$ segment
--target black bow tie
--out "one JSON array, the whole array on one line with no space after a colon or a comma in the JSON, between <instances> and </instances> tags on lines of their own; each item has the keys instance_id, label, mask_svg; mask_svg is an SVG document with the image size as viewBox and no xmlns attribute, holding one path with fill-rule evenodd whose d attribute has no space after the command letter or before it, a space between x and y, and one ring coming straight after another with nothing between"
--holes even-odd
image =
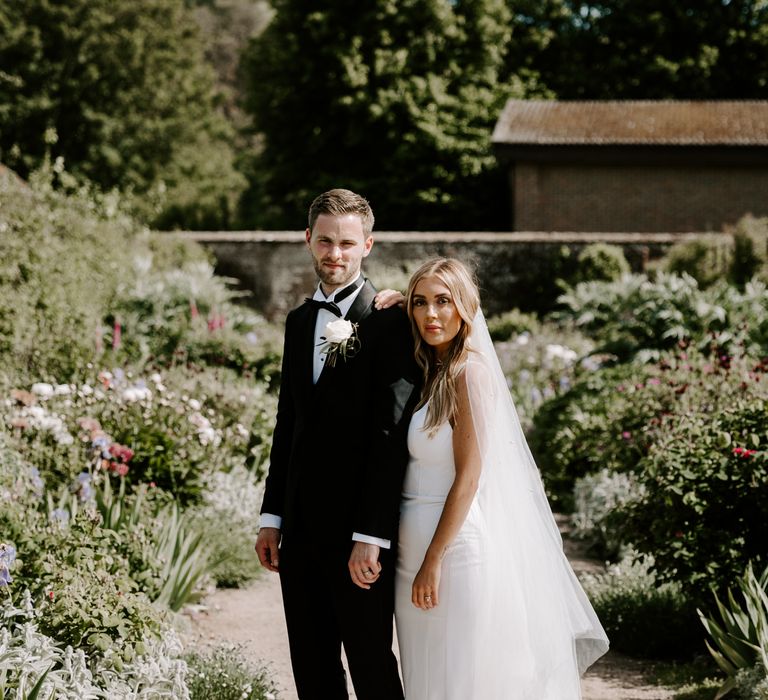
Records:
<instances>
[{"instance_id":1,"label":"black bow tie","mask_svg":"<svg viewBox=\"0 0 768 700\"><path fill-rule=\"evenodd\" d=\"M354 293L364 282L362 276L357 279L355 283L349 285L336 294L333 301L320 300L316 300L309 297L305 298L305 302L318 309L324 309L332 313L337 317L341 317L342 313L337 303Z\"/></svg>"},{"instance_id":2,"label":"black bow tie","mask_svg":"<svg viewBox=\"0 0 768 700\"><path fill-rule=\"evenodd\" d=\"M330 302L322 300L317 300L307 297L305 299L305 303L309 304L309 305L318 309L324 309L332 313L338 317L342 316L341 310L335 302Z\"/></svg>"}]
</instances>

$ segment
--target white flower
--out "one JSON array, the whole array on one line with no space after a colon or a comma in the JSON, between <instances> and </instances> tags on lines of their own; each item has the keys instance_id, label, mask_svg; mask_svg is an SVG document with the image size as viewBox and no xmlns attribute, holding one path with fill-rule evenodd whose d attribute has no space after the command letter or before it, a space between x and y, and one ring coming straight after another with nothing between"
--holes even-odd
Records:
<instances>
[{"instance_id":1,"label":"white flower","mask_svg":"<svg viewBox=\"0 0 768 700\"><path fill-rule=\"evenodd\" d=\"M212 444L216 446L220 443L220 439L217 433L211 426L201 428L198 432L198 437L201 444L205 446L205 445Z\"/></svg>"},{"instance_id":2,"label":"white flower","mask_svg":"<svg viewBox=\"0 0 768 700\"><path fill-rule=\"evenodd\" d=\"M235 427L236 431L240 436L244 438L249 436L249 432L241 423L237 423Z\"/></svg>"},{"instance_id":3,"label":"white flower","mask_svg":"<svg viewBox=\"0 0 768 700\"><path fill-rule=\"evenodd\" d=\"M247 342L252 345L254 345L258 344L258 339L259 341L258 335L254 332L252 331L247 333L245 337Z\"/></svg>"},{"instance_id":4,"label":"white flower","mask_svg":"<svg viewBox=\"0 0 768 700\"><path fill-rule=\"evenodd\" d=\"M517 336L515 340L516 344L523 346L528 344L529 340L530 340L530 336L528 332L524 332Z\"/></svg>"},{"instance_id":5,"label":"white flower","mask_svg":"<svg viewBox=\"0 0 768 700\"><path fill-rule=\"evenodd\" d=\"M545 349L545 352L548 359L558 358L567 364L571 364L578 358L578 354L574 351L564 346L556 344L548 344Z\"/></svg>"},{"instance_id":6,"label":"white flower","mask_svg":"<svg viewBox=\"0 0 768 700\"><path fill-rule=\"evenodd\" d=\"M58 444L65 445L70 445L74 443L74 439L72 435L68 432L55 432L55 438Z\"/></svg>"},{"instance_id":7,"label":"white flower","mask_svg":"<svg viewBox=\"0 0 768 700\"><path fill-rule=\"evenodd\" d=\"M48 399L54 395L54 387L49 383L42 382L38 382L33 384L31 388L32 393L36 394L42 399Z\"/></svg>"},{"instance_id":8,"label":"white flower","mask_svg":"<svg viewBox=\"0 0 768 700\"><path fill-rule=\"evenodd\" d=\"M80 391L83 396L88 396L93 394L93 388L88 384L86 383L81 386Z\"/></svg>"},{"instance_id":9,"label":"white flower","mask_svg":"<svg viewBox=\"0 0 768 700\"><path fill-rule=\"evenodd\" d=\"M123 399L128 402L136 402L150 399L152 395L151 391L145 387L133 386L125 389L122 394Z\"/></svg>"},{"instance_id":10,"label":"white flower","mask_svg":"<svg viewBox=\"0 0 768 700\"><path fill-rule=\"evenodd\" d=\"M161 384L162 382L162 377L159 373L155 372L150 377L151 381L152 381L156 384Z\"/></svg>"},{"instance_id":11,"label":"white flower","mask_svg":"<svg viewBox=\"0 0 768 700\"><path fill-rule=\"evenodd\" d=\"M55 395L67 395L71 394L71 387L66 384L59 384L55 386L54 391Z\"/></svg>"},{"instance_id":12,"label":"white flower","mask_svg":"<svg viewBox=\"0 0 768 700\"><path fill-rule=\"evenodd\" d=\"M345 319L338 319L328 323L325 328L324 335L327 342L333 344L338 344L348 339L353 335L354 327L350 321Z\"/></svg>"},{"instance_id":13,"label":"white flower","mask_svg":"<svg viewBox=\"0 0 768 700\"><path fill-rule=\"evenodd\" d=\"M201 408L201 404L198 400L194 399L189 399L188 404L188 405L191 409L195 411L199 411Z\"/></svg>"},{"instance_id":14,"label":"white flower","mask_svg":"<svg viewBox=\"0 0 768 700\"><path fill-rule=\"evenodd\" d=\"M45 409L40 406L35 405L25 408L25 414L34 419L42 419L46 414Z\"/></svg>"},{"instance_id":15,"label":"white flower","mask_svg":"<svg viewBox=\"0 0 768 700\"><path fill-rule=\"evenodd\" d=\"M204 416L196 412L189 416L189 421L194 425L199 428L205 428L210 425L210 421Z\"/></svg>"}]
</instances>

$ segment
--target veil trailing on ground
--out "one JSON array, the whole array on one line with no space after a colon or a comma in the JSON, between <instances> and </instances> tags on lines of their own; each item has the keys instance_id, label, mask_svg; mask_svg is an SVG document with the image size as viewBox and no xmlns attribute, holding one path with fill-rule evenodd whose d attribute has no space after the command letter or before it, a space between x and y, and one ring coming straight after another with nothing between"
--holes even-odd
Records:
<instances>
[{"instance_id":1,"label":"veil trailing on ground","mask_svg":"<svg viewBox=\"0 0 768 700\"><path fill-rule=\"evenodd\" d=\"M483 467L476 501L484 517L487 568L478 623L482 625L485 648L476 652L476 668L498 687L488 689L487 697L512 698L519 700L569 700L581 697L579 675L608 649L608 638L564 554L561 537L549 505L538 470L528 446L481 310L472 323L466 372L470 407Z\"/></svg>"}]
</instances>

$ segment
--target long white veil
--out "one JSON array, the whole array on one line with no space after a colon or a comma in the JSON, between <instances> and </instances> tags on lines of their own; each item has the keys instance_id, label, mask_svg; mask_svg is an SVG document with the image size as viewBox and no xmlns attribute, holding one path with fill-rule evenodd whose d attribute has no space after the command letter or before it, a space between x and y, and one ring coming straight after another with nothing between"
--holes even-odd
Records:
<instances>
[{"instance_id":1,"label":"long white veil","mask_svg":"<svg viewBox=\"0 0 768 700\"><path fill-rule=\"evenodd\" d=\"M561 536L547 500L539 472L526 441L482 313L478 311L473 323L469 343L470 351L466 369L472 415L483 465L477 499L487 531L487 577L478 621L484 631L485 649L476 651L475 666L495 687L488 687L488 697L522 700L569 700L581 697L579 675L608 649L608 639L593 609L563 552Z\"/></svg>"}]
</instances>

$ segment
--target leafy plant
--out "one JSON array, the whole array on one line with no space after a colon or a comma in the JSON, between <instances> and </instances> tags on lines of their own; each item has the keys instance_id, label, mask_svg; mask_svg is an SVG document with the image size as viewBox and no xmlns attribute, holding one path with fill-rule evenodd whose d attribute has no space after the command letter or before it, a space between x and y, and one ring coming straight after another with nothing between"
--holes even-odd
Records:
<instances>
[{"instance_id":1,"label":"leafy plant","mask_svg":"<svg viewBox=\"0 0 768 700\"><path fill-rule=\"evenodd\" d=\"M489 318L487 322L489 332L493 341L509 341L513 336L517 336L524 333L535 336L539 334L541 324L535 314L522 312L518 309L512 309L503 313Z\"/></svg>"},{"instance_id":2,"label":"leafy plant","mask_svg":"<svg viewBox=\"0 0 768 700\"><path fill-rule=\"evenodd\" d=\"M582 577L582 584L600 619L615 650L645 658L688 658L702 644L695 625L695 611L679 584L659 582L653 570L653 557L639 555L636 551L629 550L619 563L611 566L603 574L587 574Z\"/></svg>"},{"instance_id":3,"label":"leafy plant","mask_svg":"<svg viewBox=\"0 0 768 700\"><path fill-rule=\"evenodd\" d=\"M675 244L667 253L661 264L662 269L667 272L679 275L687 274L695 279L702 289L706 288L727 276L733 253L733 243L730 237L714 234Z\"/></svg>"},{"instance_id":4,"label":"leafy plant","mask_svg":"<svg viewBox=\"0 0 768 700\"><path fill-rule=\"evenodd\" d=\"M603 558L612 558L617 555L622 544L620 532L612 520L616 510L642 496L643 488L635 474L603 469L577 479L574 489L574 501L575 509L571 517L573 528L573 536L588 543L591 551Z\"/></svg>"},{"instance_id":5,"label":"leafy plant","mask_svg":"<svg viewBox=\"0 0 768 700\"><path fill-rule=\"evenodd\" d=\"M172 503L158 515L157 522L156 544L154 551L157 558L163 565L160 573L161 587L155 603L166 607L175 612L194 597L195 587L207 571L211 562L215 560L214 554L207 545L203 530L191 528L187 516L180 512L177 504Z\"/></svg>"},{"instance_id":6,"label":"leafy plant","mask_svg":"<svg viewBox=\"0 0 768 700\"><path fill-rule=\"evenodd\" d=\"M190 670L187 677L191 700L270 700L275 697L275 686L264 669L254 669L245 661L239 648L231 645L225 645L206 650L193 650L184 655ZM210 682L212 678L216 679L215 683Z\"/></svg>"},{"instance_id":7,"label":"leafy plant","mask_svg":"<svg viewBox=\"0 0 768 700\"><path fill-rule=\"evenodd\" d=\"M768 539L768 463L766 459L765 434L768 399L746 395L747 389L742 388L686 414L681 411L665 418L657 437L640 465L639 478L644 487L644 494L619 511L616 519L625 541L631 541L643 551L653 552L661 576L684 583L688 592L701 600L711 586L723 587L740 574L748 560L765 561L765 543ZM763 375L759 383L752 380L748 386L767 389Z\"/></svg>"},{"instance_id":8,"label":"leafy plant","mask_svg":"<svg viewBox=\"0 0 768 700\"><path fill-rule=\"evenodd\" d=\"M580 252L577 258L577 267L573 277L569 282L574 283L592 281L611 281L618 280L630 273L630 267L625 257L621 247L604 243L595 243L587 246Z\"/></svg>"},{"instance_id":9,"label":"leafy plant","mask_svg":"<svg viewBox=\"0 0 768 700\"><path fill-rule=\"evenodd\" d=\"M751 561L741 579L736 582L743 601L738 601L729 587L726 604L715 594L717 616L707 616L699 609L698 614L711 640L706 642L707 647L720 668L728 677L719 690L717 698L723 697L735 688L737 683L736 675L738 671L761 665L763 677L768 676L768 568L758 577L754 572Z\"/></svg>"},{"instance_id":10,"label":"leafy plant","mask_svg":"<svg viewBox=\"0 0 768 700\"><path fill-rule=\"evenodd\" d=\"M628 275L618 282L596 282L580 284L559 298L560 306L555 318L573 320L576 326L596 340L599 352L613 353L620 362L636 359L642 362L658 360L663 350L679 345L693 346L701 351L731 354L740 351L759 356L768 351L768 287L758 279L750 281L740 290L722 281L705 290L700 289L695 279L686 274L679 276L661 273L653 281L642 275Z\"/></svg>"}]
</instances>

